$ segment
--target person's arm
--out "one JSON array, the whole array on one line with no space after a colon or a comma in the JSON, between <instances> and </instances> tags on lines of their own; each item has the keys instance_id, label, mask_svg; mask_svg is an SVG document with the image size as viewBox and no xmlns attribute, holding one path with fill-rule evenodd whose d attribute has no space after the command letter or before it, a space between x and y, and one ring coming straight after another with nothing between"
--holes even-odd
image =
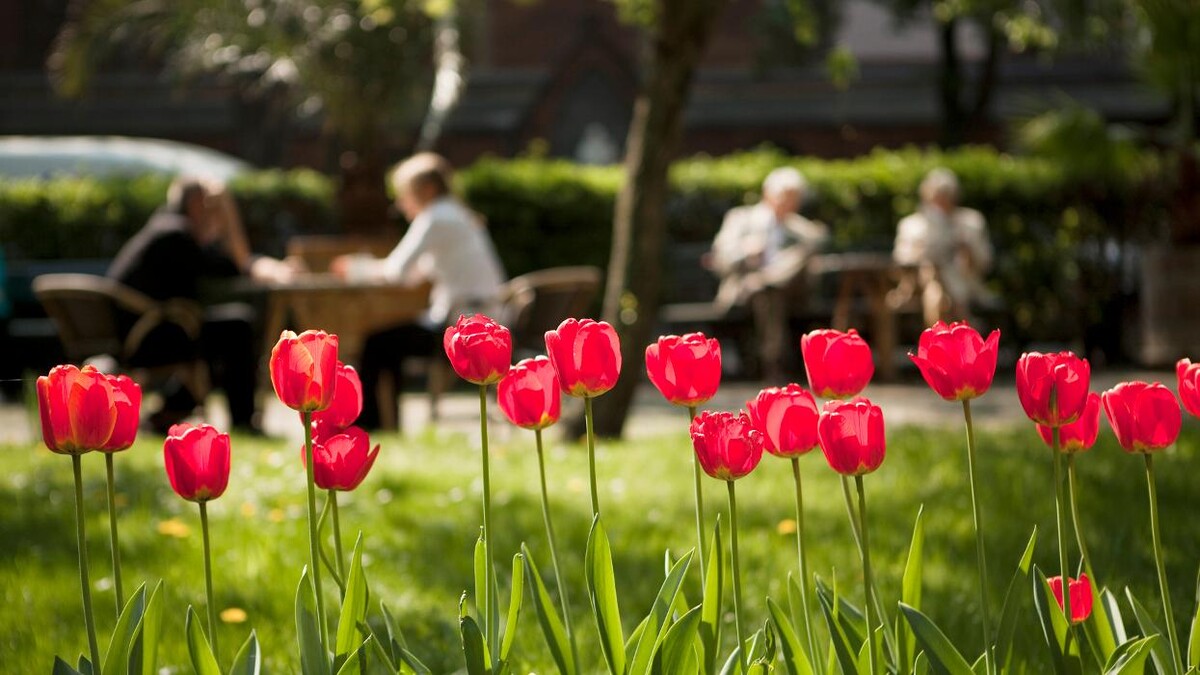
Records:
<instances>
[{"instance_id":1,"label":"person's arm","mask_svg":"<svg viewBox=\"0 0 1200 675\"><path fill-rule=\"evenodd\" d=\"M738 207L727 211L720 229L713 242L711 253L712 268L723 276L733 271L745 260L747 254L741 246L742 212Z\"/></svg>"},{"instance_id":2,"label":"person's arm","mask_svg":"<svg viewBox=\"0 0 1200 675\"><path fill-rule=\"evenodd\" d=\"M423 214L414 219L409 229L393 251L381 261L376 274L381 278L391 282L406 282L413 273L420 258L434 243L436 229L432 219L428 214Z\"/></svg>"},{"instance_id":3,"label":"person's arm","mask_svg":"<svg viewBox=\"0 0 1200 675\"><path fill-rule=\"evenodd\" d=\"M986 221L980 212L965 208L959 210L956 215L959 244L960 248L969 258L971 268L978 273L984 273L991 269L993 258L993 248L987 230Z\"/></svg>"},{"instance_id":4,"label":"person's arm","mask_svg":"<svg viewBox=\"0 0 1200 675\"><path fill-rule=\"evenodd\" d=\"M915 264L920 262L924 256L925 245L921 223L916 219L921 217L915 214L902 219L898 225L893 253L893 257L896 262L902 264Z\"/></svg>"}]
</instances>

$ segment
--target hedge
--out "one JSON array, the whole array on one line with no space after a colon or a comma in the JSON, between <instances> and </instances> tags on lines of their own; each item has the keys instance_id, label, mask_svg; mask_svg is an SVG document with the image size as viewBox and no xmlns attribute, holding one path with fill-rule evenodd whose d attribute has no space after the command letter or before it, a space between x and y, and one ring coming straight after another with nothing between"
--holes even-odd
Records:
<instances>
[{"instance_id":1,"label":"hedge","mask_svg":"<svg viewBox=\"0 0 1200 675\"><path fill-rule=\"evenodd\" d=\"M674 190L668 205L669 231L675 259L663 263L688 265L713 237L727 208L756 200L760 182L771 169L788 163L803 171L811 186L804 213L832 226L835 250L889 250L897 221L916 207L916 188L924 174L936 166L948 166L960 176L964 202L987 216L997 253L996 268L989 282L1004 297L1024 340L1062 340L1103 323L1125 291L1119 284L1125 241L1158 235L1165 222L1169 169L1156 153L1137 153L1116 166L1102 167L1007 154L988 147L966 147L946 152L915 149L876 152L849 161L789 157L767 149L715 158L697 157L678 162L671 173ZM623 177L619 167L587 167L560 160L527 157L508 160L485 158L459 172L459 189L471 206L486 216L509 275L565 264L606 264L610 249L612 208ZM157 176L120 179L64 178L0 182L0 237L14 258L109 257L163 199L167 180ZM291 233L331 231L334 222L333 181L309 170L258 172L241 177L232 186L255 244L265 252L278 253ZM673 288L670 297L677 298L688 289Z\"/></svg>"}]
</instances>

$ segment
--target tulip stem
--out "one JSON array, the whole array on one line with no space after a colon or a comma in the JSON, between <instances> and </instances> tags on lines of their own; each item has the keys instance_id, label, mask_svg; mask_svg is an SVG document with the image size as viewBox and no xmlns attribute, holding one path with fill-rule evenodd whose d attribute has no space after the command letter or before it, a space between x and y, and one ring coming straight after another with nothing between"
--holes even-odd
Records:
<instances>
[{"instance_id":1,"label":"tulip stem","mask_svg":"<svg viewBox=\"0 0 1200 675\"><path fill-rule=\"evenodd\" d=\"M591 396L585 396L585 417L586 439L588 453L591 500L593 521L599 515L600 511L598 496L595 462L595 451L594 428L592 401Z\"/></svg>"},{"instance_id":2,"label":"tulip stem","mask_svg":"<svg viewBox=\"0 0 1200 675\"><path fill-rule=\"evenodd\" d=\"M983 634L984 640L984 649L987 656L985 667L986 673L994 673L996 668L988 596L988 583L982 514L978 501L978 482L976 468L976 448L970 400L965 398L962 402L967 438L967 454L970 491L975 533Z\"/></svg>"},{"instance_id":3,"label":"tulip stem","mask_svg":"<svg viewBox=\"0 0 1200 675\"><path fill-rule=\"evenodd\" d=\"M1163 621L1166 625L1172 658L1174 663L1176 673L1183 673L1184 669L1180 657L1181 647L1178 641L1166 574L1161 541L1157 494L1153 465L1153 454L1144 452L1147 483L1150 506L1152 540L1164 613Z\"/></svg>"},{"instance_id":4,"label":"tulip stem","mask_svg":"<svg viewBox=\"0 0 1200 675\"><path fill-rule=\"evenodd\" d=\"M337 575L342 579L346 578L345 566L339 516L339 508L336 490L330 489L328 492L328 498L331 509L337 568Z\"/></svg>"},{"instance_id":5,"label":"tulip stem","mask_svg":"<svg viewBox=\"0 0 1200 675\"><path fill-rule=\"evenodd\" d=\"M208 517L206 503L202 501L198 503L201 522L203 546L209 634L213 654L219 654L217 643L217 615L214 597L212 578L211 555Z\"/></svg>"},{"instance_id":6,"label":"tulip stem","mask_svg":"<svg viewBox=\"0 0 1200 675\"><path fill-rule=\"evenodd\" d=\"M328 633L321 582L319 544L317 525L314 467L314 452L311 421L312 412L300 412L304 430L305 442L309 537L310 541L310 565L318 618L319 637L323 649L327 650L328 640Z\"/></svg>"},{"instance_id":7,"label":"tulip stem","mask_svg":"<svg viewBox=\"0 0 1200 675\"><path fill-rule=\"evenodd\" d=\"M491 519L489 448L487 416L487 384L480 384L479 390L483 495L483 535L485 550L485 596L483 603L485 633L489 645L495 654L498 647L498 625L494 617L497 613L497 592L495 581Z\"/></svg>"},{"instance_id":8,"label":"tulip stem","mask_svg":"<svg viewBox=\"0 0 1200 675\"><path fill-rule=\"evenodd\" d=\"M1090 578L1094 580L1095 576L1091 568L1091 559L1084 540L1083 530L1077 502L1076 476L1075 465L1075 453L1067 453L1068 479L1068 500L1070 504L1073 525L1079 550L1081 555L1084 569Z\"/></svg>"},{"instance_id":9,"label":"tulip stem","mask_svg":"<svg viewBox=\"0 0 1200 675\"><path fill-rule=\"evenodd\" d=\"M105 452L107 483L107 495L109 516L110 534L114 575L114 584L117 616L119 617L124 603L123 587L121 570L117 521L115 499L115 483L113 454Z\"/></svg>"},{"instance_id":10,"label":"tulip stem","mask_svg":"<svg viewBox=\"0 0 1200 675\"><path fill-rule=\"evenodd\" d=\"M795 488L797 543L798 548L799 572L801 577L800 594L809 651L809 660L814 663L819 661L815 639L812 626L808 590L810 577L808 572L804 530L802 483L799 462L799 457L792 457L791 461Z\"/></svg>"},{"instance_id":11,"label":"tulip stem","mask_svg":"<svg viewBox=\"0 0 1200 675\"><path fill-rule=\"evenodd\" d=\"M77 542L79 558L79 567L85 626L87 632L93 672L98 672L101 666L100 656L94 623L87 552L83 503L83 494L81 456L77 454L72 454L75 490Z\"/></svg>"},{"instance_id":12,"label":"tulip stem","mask_svg":"<svg viewBox=\"0 0 1200 675\"><path fill-rule=\"evenodd\" d=\"M873 586L873 580L869 548L869 537L867 523L867 509L863 478L860 474L855 477L858 496L862 530L862 557L864 577L865 613L870 671L872 675L877 674L875 647L872 594Z\"/></svg>"},{"instance_id":13,"label":"tulip stem","mask_svg":"<svg viewBox=\"0 0 1200 675\"><path fill-rule=\"evenodd\" d=\"M1070 569L1068 559L1068 551L1066 543L1066 531L1063 484L1061 473L1060 430L1056 425L1052 430L1053 471L1055 486L1056 512L1056 522L1059 552L1060 573L1063 581L1063 610L1067 625L1066 632L1066 643L1067 647L1064 651L1064 656L1068 655L1070 642L1073 636L1073 627L1070 595L1069 591Z\"/></svg>"},{"instance_id":14,"label":"tulip stem","mask_svg":"<svg viewBox=\"0 0 1200 675\"><path fill-rule=\"evenodd\" d=\"M551 517L545 468L542 429L536 429L535 434L538 458L543 516L562 611L564 624L571 652L571 659L577 672L579 664L576 644L572 625L570 608L564 579L560 569L557 551L557 547Z\"/></svg>"},{"instance_id":15,"label":"tulip stem","mask_svg":"<svg viewBox=\"0 0 1200 675\"><path fill-rule=\"evenodd\" d=\"M705 531L702 480L702 471L697 454L691 452L694 472L696 517L697 534L698 538L697 559L702 580L706 572L705 561ZM696 405L688 406L689 420L694 420L696 416Z\"/></svg>"},{"instance_id":16,"label":"tulip stem","mask_svg":"<svg viewBox=\"0 0 1200 675\"><path fill-rule=\"evenodd\" d=\"M862 526L859 519L857 507L855 507L848 476L841 476L844 500L851 525L852 533L860 558L863 554L864 546L862 535ZM868 602L873 602L876 610L882 621L886 613L872 582L871 593L868 598ZM889 633L885 631L884 636L890 650L895 648Z\"/></svg>"},{"instance_id":17,"label":"tulip stem","mask_svg":"<svg viewBox=\"0 0 1200 675\"><path fill-rule=\"evenodd\" d=\"M731 525L731 542L735 621L739 658L742 673L747 672L746 642L742 618L743 607L738 540L737 511L734 480L727 481L729 506Z\"/></svg>"},{"instance_id":18,"label":"tulip stem","mask_svg":"<svg viewBox=\"0 0 1200 675\"><path fill-rule=\"evenodd\" d=\"M328 570L333 580L339 589L339 593L343 600L345 595L345 586L342 579L339 577L335 562L331 560L325 550L324 546L319 546L318 551L326 570ZM330 500L327 499L322 508L321 513L318 519L317 529L319 535L323 536L323 531L324 523L328 516L330 511Z\"/></svg>"}]
</instances>

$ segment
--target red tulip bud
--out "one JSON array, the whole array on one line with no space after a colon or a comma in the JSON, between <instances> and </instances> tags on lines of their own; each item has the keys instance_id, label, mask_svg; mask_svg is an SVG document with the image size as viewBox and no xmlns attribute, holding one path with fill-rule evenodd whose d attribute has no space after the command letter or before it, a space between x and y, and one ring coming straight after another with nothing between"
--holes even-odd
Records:
<instances>
[{"instance_id":1,"label":"red tulip bud","mask_svg":"<svg viewBox=\"0 0 1200 675\"><path fill-rule=\"evenodd\" d=\"M317 487L326 490L353 491L364 479L376 460L380 448L377 444L372 450L367 432L358 427L352 426L342 431L323 439L318 443L315 439L313 448L314 462L314 481ZM307 464L307 453L302 445L301 450L302 464Z\"/></svg>"},{"instance_id":2,"label":"red tulip bud","mask_svg":"<svg viewBox=\"0 0 1200 675\"><path fill-rule=\"evenodd\" d=\"M443 344L445 352L455 372L463 379L475 384L485 385L498 382L510 367L513 348L510 330L480 313L470 317L460 316L456 324L447 328L444 334Z\"/></svg>"},{"instance_id":3,"label":"red tulip bud","mask_svg":"<svg viewBox=\"0 0 1200 675\"><path fill-rule=\"evenodd\" d=\"M500 381L498 387L498 402L502 411L513 424L526 429L543 429L557 422L561 413L561 391L554 368L548 357L538 356L534 358L523 360L514 365Z\"/></svg>"},{"instance_id":4,"label":"red tulip bud","mask_svg":"<svg viewBox=\"0 0 1200 675\"><path fill-rule=\"evenodd\" d=\"M610 390L616 383L621 370L622 358L618 336L610 324L589 319L579 320L571 318L563 321L557 329L546 333L545 338L548 356L554 366L563 392L575 397L596 397Z\"/></svg>"},{"instance_id":5,"label":"red tulip bud","mask_svg":"<svg viewBox=\"0 0 1200 675\"><path fill-rule=\"evenodd\" d=\"M230 440L228 435L220 432L210 425L177 424L170 428L164 444L164 457L166 469L171 486L178 495L187 500L195 502L205 502L220 497L227 488L230 471Z\"/></svg>"},{"instance_id":6,"label":"red tulip bud","mask_svg":"<svg viewBox=\"0 0 1200 675\"><path fill-rule=\"evenodd\" d=\"M753 427L746 413L712 412L704 411L693 420L690 429L694 449L700 464L707 474L714 478L727 481L735 480L749 474L761 460L763 449L763 441L761 433Z\"/></svg>"},{"instance_id":7,"label":"red tulip bud","mask_svg":"<svg viewBox=\"0 0 1200 675\"><path fill-rule=\"evenodd\" d=\"M116 452L129 448L135 441L140 420L141 392L140 386L129 377L122 375L106 377L113 388L116 419L112 435L103 447L99 449L105 452Z\"/></svg>"},{"instance_id":8,"label":"red tulip bud","mask_svg":"<svg viewBox=\"0 0 1200 675\"><path fill-rule=\"evenodd\" d=\"M882 410L868 400L860 397L848 402L834 401L825 404L818 421L818 434L822 450L830 467L842 475L861 475L874 472L884 461L886 446Z\"/></svg>"},{"instance_id":9,"label":"red tulip bud","mask_svg":"<svg viewBox=\"0 0 1200 675\"><path fill-rule=\"evenodd\" d=\"M843 399L855 396L866 387L874 373L873 358L869 347L854 328L845 333L836 330L824 329L810 332L801 337L801 350L811 391L818 397Z\"/></svg>"},{"instance_id":10,"label":"red tulip bud","mask_svg":"<svg viewBox=\"0 0 1200 675\"><path fill-rule=\"evenodd\" d=\"M39 377L37 383L37 391L44 443L51 451L62 454L80 454L104 448L114 434L118 420L116 397L113 386L108 377L89 365L81 369L71 365L61 365L53 368L48 375ZM121 436L127 435L122 428Z\"/></svg>"},{"instance_id":11,"label":"red tulip bud","mask_svg":"<svg viewBox=\"0 0 1200 675\"><path fill-rule=\"evenodd\" d=\"M309 330L297 335L291 331L284 331L272 351L270 362L271 380L278 398L288 407L301 412L314 412L327 409L332 401L337 381L338 337L323 331Z\"/></svg>"},{"instance_id":12,"label":"red tulip bud","mask_svg":"<svg viewBox=\"0 0 1200 675\"><path fill-rule=\"evenodd\" d=\"M1181 359L1176 365L1179 395L1185 409L1194 416L1200 416L1200 364L1194 364L1188 359Z\"/></svg>"},{"instance_id":13,"label":"red tulip bud","mask_svg":"<svg viewBox=\"0 0 1200 675\"><path fill-rule=\"evenodd\" d=\"M950 401L972 399L983 395L991 387L996 367L998 342L1000 335L998 330L992 331L985 342L977 331L964 322L957 322L948 325L940 321L921 333L917 353L908 356L919 369L928 385L941 397Z\"/></svg>"},{"instance_id":14,"label":"red tulip bud","mask_svg":"<svg viewBox=\"0 0 1200 675\"><path fill-rule=\"evenodd\" d=\"M694 406L709 400L716 394L721 378L721 352L719 342L698 332L681 336L664 336L646 348L645 360L648 377L664 398L675 405Z\"/></svg>"},{"instance_id":15,"label":"red tulip bud","mask_svg":"<svg viewBox=\"0 0 1200 675\"><path fill-rule=\"evenodd\" d=\"M763 389L754 400L747 402L748 414L755 428L763 434L765 449L774 455L787 458L800 456L812 450L818 443L817 429L818 409L812 395L797 384L789 384L785 387Z\"/></svg>"},{"instance_id":16,"label":"red tulip bud","mask_svg":"<svg viewBox=\"0 0 1200 675\"><path fill-rule=\"evenodd\" d=\"M1093 609L1093 598L1091 584L1086 572L1077 579L1069 579L1068 590L1070 595L1071 615L1071 624L1080 623L1088 619ZM1046 579L1061 610L1064 604L1063 589L1063 580L1061 575Z\"/></svg>"},{"instance_id":17,"label":"red tulip bud","mask_svg":"<svg viewBox=\"0 0 1200 675\"><path fill-rule=\"evenodd\" d=\"M1016 368L1016 383L1018 395L1023 408L1029 418L1039 424L1050 427L1060 427L1075 421L1082 413L1086 405L1090 380L1090 363L1069 352L1046 354L1032 352L1021 355Z\"/></svg>"},{"instance_id":18,"label":"red tulip bud","mask_svg":"<svg viewBox=\"0 0 1200 675\"><path fill-rule=\"evenodd\" d=\"M1180 432L1182 417L1178 401L1170 390L1160 383L1148 384L1144 382L1135 381L1121 383L1102 394L1102 401L1111 426L1120 444L1127 452L1148 453L1163 449L1174 443Z\"/></svg>"},{"instance_id":19,"label":"red tulip bud","mask_svg":"<svg viewBox=\"0 0 1200 675\"><path fill-rule=\"evenodd\" d=\"M332 399L328 407L314 413L312 418L315 428L320 428L325 435L342 430L352 425L361 413L363 406L363 395L361 381L354 368L339 361L336 366L335 384Z\"/></svg>"},{"instance_id":20,"label":"red tulip bud","mask_svg":"<svg viewBox=\"0 0 1200 675\"><path fill-rule=\"evenodd\" d=\"M1085 451L1091 448L1097 439L1099 428L1099 415L1101 404L1100 394L1090 393L1083 412L1077 421L1059 427L1059 451L1066 453L1073 453ZM1052 428L1038 424L1037 429L1039 434L1048 447L1053 445Z\"/></svg>"}]
</instances>

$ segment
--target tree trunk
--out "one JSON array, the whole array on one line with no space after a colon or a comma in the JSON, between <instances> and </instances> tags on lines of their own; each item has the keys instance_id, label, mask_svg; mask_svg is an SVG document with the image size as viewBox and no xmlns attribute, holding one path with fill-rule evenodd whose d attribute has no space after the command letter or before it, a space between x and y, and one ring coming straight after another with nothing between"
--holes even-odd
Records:
<instances>
[{"instance_id":1,"label":"tree trunk","mask_svg":"<svg viewBox=\"0 0 1200 675\"><path fill-rule=\"evenodd\" d=\"M938 22L940 54L939 91L942 116L941 143L942 147L953 147L961 144L965 138L966 114L962 101L963 76L959 54L957 48L957 19L950 19L943 22Z\"/></svg>"},{"instance_id":2,"label":"tree trunk","mask_svg":"<svg viewBox=\"0 0 1200 675\"><path fill-rule=\"evenodd\" d=\"M668 193L668 168L678 149L682 133L683 116L693 75L725 0L658 0L655 7L656 25L652 28L649 62L628 135L624 168L627 179L618 197L614 217L614 235L602 315L618 330L622 344L623 374L614 390L595 400L596 433L606 436L620 436L637 384L643 380L644 347L651 339L659 307L664 244L666 239L665 205Z\"/></svg>"}]
</instances>

